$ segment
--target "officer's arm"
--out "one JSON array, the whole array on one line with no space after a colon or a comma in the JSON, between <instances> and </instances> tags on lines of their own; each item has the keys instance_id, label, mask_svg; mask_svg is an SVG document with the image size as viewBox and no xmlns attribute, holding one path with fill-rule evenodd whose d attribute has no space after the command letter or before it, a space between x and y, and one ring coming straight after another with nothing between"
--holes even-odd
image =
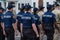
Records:
<instances>
[{"instance_id":1,"label":"officer's arm","mask_svg":"<svg viewBox=\"0 0 60 40\"><path fill-rule=\"evenodd\" d=\"M4 22L1 22L1 26L3 30L4 31L5 31L4 28Z\"/></svg>"},{"instance_id":2,"label":"officer's arm","mask_svg":"<svg viewBox=\"0 0 60 40\"><path fill-rule=\"evenodd\" d=\"M17 31L16 23L12 23L12 24L14 31Z\"/></svg>"},{"instance_id":3,"label":"officer's arm","mask_svg":"<svg viewBox=\"0 0 60 40\"><path fill-rule=\"evenodd\" d=\"M20 22L20 27L21 33L22 35L23 26L22 22L21 24Z\"/></svg>"},{"instance_id":4,"label":"officer's arm","mask_svg":"<svg viewBox=\"0 0 60 40\"><path fill-rule=\"evenodd\" d=\"M38 31L35 24L33 22L32 27L33 29L37 36L38 34L39 36Z\"/></svg>"},{"instance_id":5,"label":"officer's arm","mask_svg":"<svg viewBox=\"0 0 60 40\"><path fill-rule=\"evenodd\" d=\"M35 24L34 17L33 15L31 21L32 19L32 27L33 29L37 36L38 34L39 36L38 31L36 25Z\"/></svg>"},{"instance_id":6,"label":"officer's arm","mask_svg":"<svg viewBox=\"0 0 60 40\"><path fill-rule=\"evenodd\" d=\"M4 31L5 31L4 28L4 15L2 15L1 20L1 26L3 30Z\"/></svg>"},{"instance_id":7,"label":"officer's arm","mask_svg":"<svg viewBox=\"0 0 60 40\"><path fill-rule=\"evenodd\" d=\"M13 17L11 20L12 20L12 24L14 31L17 31L17 22L16 18Z\"/></svg>"}]
</instances>

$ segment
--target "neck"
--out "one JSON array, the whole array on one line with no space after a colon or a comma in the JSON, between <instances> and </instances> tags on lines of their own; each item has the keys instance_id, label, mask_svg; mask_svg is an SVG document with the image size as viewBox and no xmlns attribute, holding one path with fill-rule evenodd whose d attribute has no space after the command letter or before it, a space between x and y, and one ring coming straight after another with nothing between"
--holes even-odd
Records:
<instances>
[{"instance_id":1,"label":"neck","mask_svg":"<svg viewBox=\"0 0 60 40\"><path fill-rule=\"evenodd\" d=\"M31 14L31 11L27 11L25 12L30 12Z\"/></svg>"},{"instance_id":2,"label":"neck","mask_svg":"<svg viewBox=\"0 0 60 40\"><path fill-rule=\"evenodd\" d=\"M12 12L12 10L8 10L11 12Z\"/></svg>"}]
</instances>

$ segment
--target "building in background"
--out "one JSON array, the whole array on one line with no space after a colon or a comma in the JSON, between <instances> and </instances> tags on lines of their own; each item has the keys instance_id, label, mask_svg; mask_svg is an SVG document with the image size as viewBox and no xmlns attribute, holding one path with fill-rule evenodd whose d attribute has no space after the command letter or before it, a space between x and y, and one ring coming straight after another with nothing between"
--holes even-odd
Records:
<instances>
[{"instance_id":1,"label":"building in background","mask_svg":"<svg viewBox=\"0 0 60 40\"><path fill-rule=\"evenodd\" d=\"M18 9L23 5L29 4L34 7L38 7L43 6L45 7L45 12L46 10L47 2L49 2L49 4L52 4L56 1L60 2L60 0L51 0L53 1L49 0L0 0L0 6L5 7L3 8L7 8L8 4L13 3L15 3L13 4L17 7L14 8L17 14L19 11Z\"/></svg>"}]
</instances>

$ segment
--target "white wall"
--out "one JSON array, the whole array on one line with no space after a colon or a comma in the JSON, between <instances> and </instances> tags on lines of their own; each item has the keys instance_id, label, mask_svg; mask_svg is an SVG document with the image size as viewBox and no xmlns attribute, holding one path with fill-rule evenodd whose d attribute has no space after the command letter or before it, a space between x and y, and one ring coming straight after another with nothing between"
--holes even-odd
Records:
<instances>
[{"instance_id":1,"label":"white wall","mask_svg":"<svg viewBox=\"0 0 60 40\"><path fill-rule=\"evenodd\" d=\"M36 2L36 7L38 7L38 0L21 0L17 2L17 4L20 3L20 4L22 3L26 4L24 3L28 3L32 6L33 6L33 2ZM47 11L46 6L48 5L45 3L49 2L49 4L53 4L54 1L57 1L55 0L43 0L43 5L45 8L44 12L45 11ZM18 14L19 10L17 8L19 7L17 5L16 8L17 10L16 11Z\"/></svg>"},{"instance_id":2,"label":"white wall","mask_svg":"<svg viewBox=\"0 0 60 40\"><path fill-rule=\"evenodd\" d=\"M17 14L19 12L18 7L18 3L22 4L23 2L24 4L28 3L32 6L33 6L33 2L36 2L36 7L38 7L38 0L19 0L19 1L14 3L16 3L15 6L16 4L15 10ZM55 0L43 0L43 5L45 8L45 12L46 10L46 8L47 4L45 3L50 2L48 3L53 4L54 1L57 1ZM2 2L2 7L4 7L4 2ZM5 3L7 3L6 6L7 7L8 6L8 2Z\"/></svg>"},{"instance_id":3,"label":"white wall","mask_svg":"<svg viewBox=\"0 0 60 40\"><path fill-rule=\"evenodd\" d=\"M18 3L22 4L23 2L24 4L29 3L33 8L33 2L37 3L36 4L36 7L38 7L38 0L21 0L16 3L16 13L20 12L19 11L17 8L18 8Z\"/></svg>"},{"instance_id":4,"label":"white wall","mask_svg":"<svg viewBox=\"0 0 60 40\"><path fill-rule=\"evenodd\" d=\"M4 3L3 1L0 1L1 2L1 6L4 8L5 8Z\"/></svg>"}]
</instances>

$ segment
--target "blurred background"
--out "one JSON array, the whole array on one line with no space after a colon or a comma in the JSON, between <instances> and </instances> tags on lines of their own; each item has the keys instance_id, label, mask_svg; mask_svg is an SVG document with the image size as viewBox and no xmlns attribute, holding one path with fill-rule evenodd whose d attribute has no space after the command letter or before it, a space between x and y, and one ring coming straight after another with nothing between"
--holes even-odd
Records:
<instances>
[{"instance_id":1,"label":"blurred background","mask_svg":"<svg viewBox=\"0 0 60 40\"><path fill-rule=\"evenodd\" d=\"M19 8L24 5L29 4L34 7L38 7L37 8L41 6L44 6L45 8L45 12L46 10L47 3L48 4L53 4L54 2L58 2L60 5L60 0L0 0L0 7L1 5L4 9L5 8L9 5L7 4L11 4L15 5L15 8L13 8L17 10L15 10L17 15L18 11L19 13Z\"/></svg>"},{"instance_id":2,"label":"blurred background","mask_svg":"<svg viewBox=\"0 0 60 40\"><path fill-rule=\"evenodd\" d=\"M14 12L14 14L17 14L18 13L20 8L24 5L27 5L28 4L32 6L32 7L36 7L39 8L41 6L45 7L44 11L48 11L47 10L46 8L48 4L52 4L56 2L59 4L60 4L60 0L0 0L0 6L1 6L7 10L7 8L8 4L12 4L15 5ZM16 40L20 40L20 35L16 36L15 37ZM43 39L44 40L46 40L47 36L46 38L46 34ZM58 39L60 40L60 38ZM19 34L20 34L20 33L19 32ZM60 36L59 35L59 37L60 37Z\"/></svg>"}]
</instances>

